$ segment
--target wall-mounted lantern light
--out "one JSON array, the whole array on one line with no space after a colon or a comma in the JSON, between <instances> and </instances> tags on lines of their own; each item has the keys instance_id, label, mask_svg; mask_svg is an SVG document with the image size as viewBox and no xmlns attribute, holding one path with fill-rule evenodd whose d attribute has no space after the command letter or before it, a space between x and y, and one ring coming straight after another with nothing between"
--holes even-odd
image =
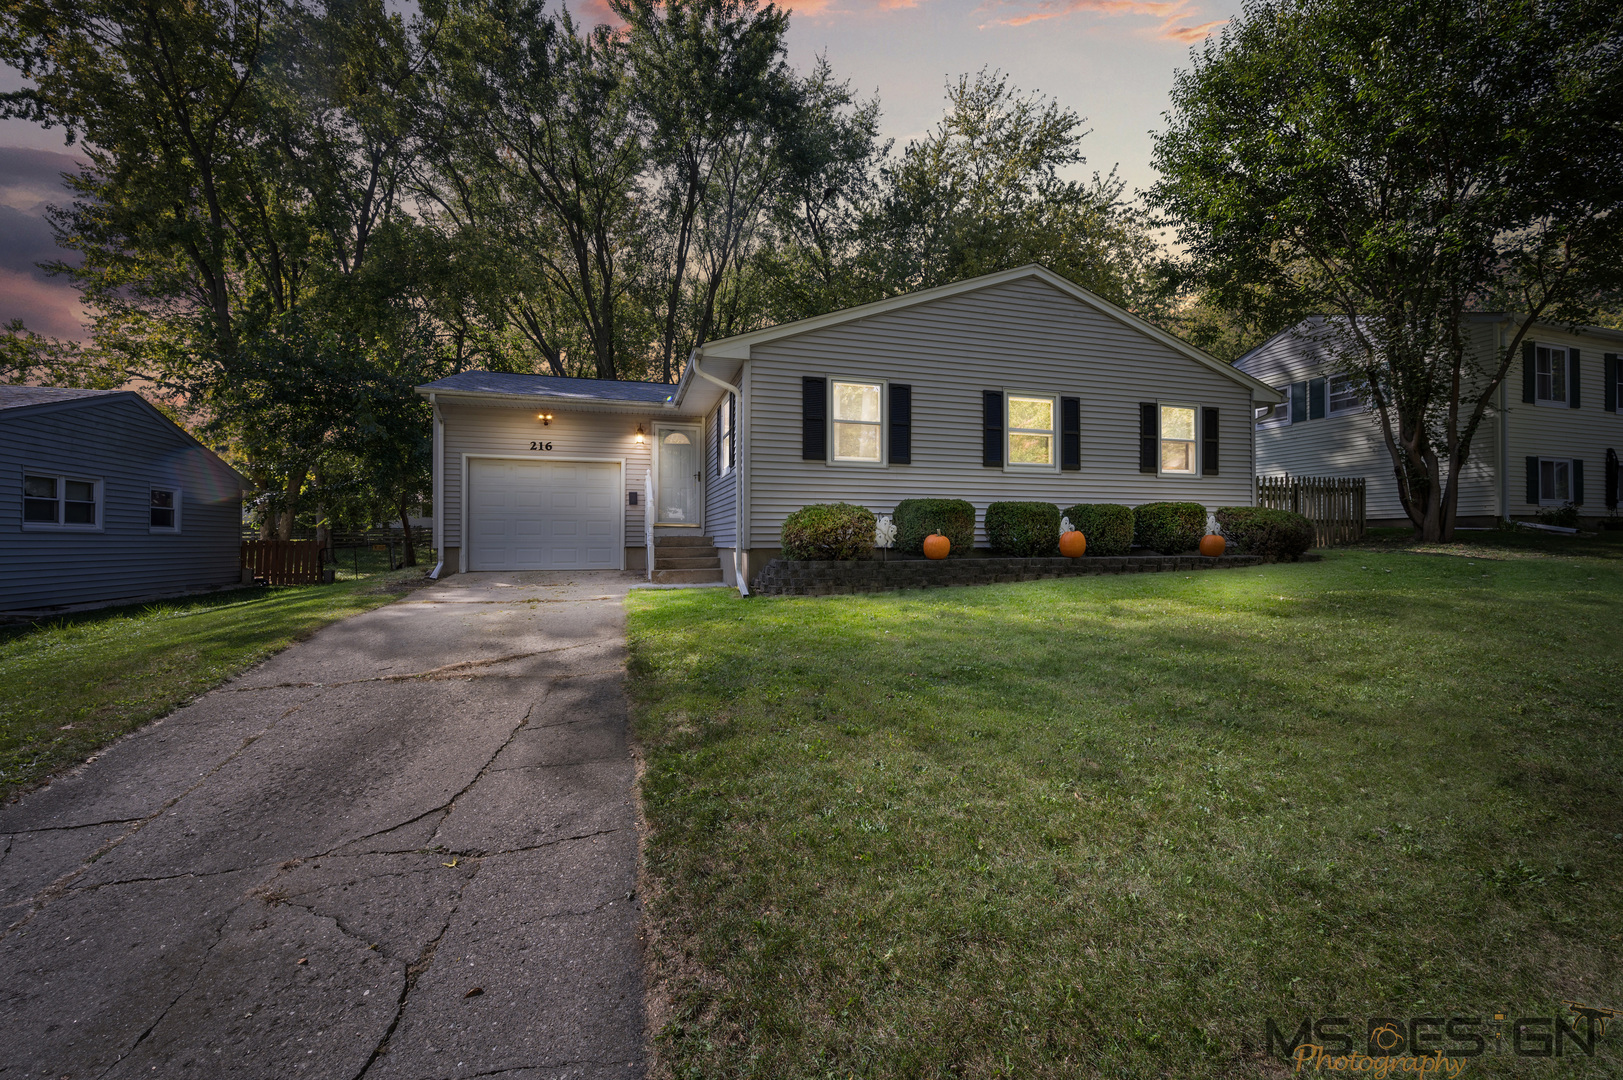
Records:
<instances>
[{"instance_id":1,"label":"wall-mounted lantern light","mask_svg":"<svg viewBox=\"0 0 1623 1080\"><path fill-rule=\"evenodd\" d=\"M636 442L640 445L645 442L645 432L643 426L639 422L635 435Z\"/></svg>"},{"instance_id":2,"label":"wall-mounted lantern light","mask_svg":"<svg viewBox=\"0 0 1623 1080\"><path fill-rule=\"evenodd\" d=\"M538 420L543 423L544 426L550 426L550 423L553 418L553 414L549 412L543 412L538 414Z\"/></svg>"}]
</instances>

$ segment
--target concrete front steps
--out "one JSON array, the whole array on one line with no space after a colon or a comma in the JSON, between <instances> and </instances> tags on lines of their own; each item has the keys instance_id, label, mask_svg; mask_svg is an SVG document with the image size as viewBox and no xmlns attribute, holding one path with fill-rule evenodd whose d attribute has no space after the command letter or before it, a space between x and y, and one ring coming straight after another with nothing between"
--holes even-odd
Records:
<instances>
[{"instance_id":1,"label":"concrete front steps","mask_svg":"<svg viewBox=\"0 0 1623 1080\"><path fill-rule=\"evenodd\" d=\"M718 583L723 581L719 554L711 537L655 533L654 566L650 580L654 584L695 584Z\"/></svg>"}]
</instances>

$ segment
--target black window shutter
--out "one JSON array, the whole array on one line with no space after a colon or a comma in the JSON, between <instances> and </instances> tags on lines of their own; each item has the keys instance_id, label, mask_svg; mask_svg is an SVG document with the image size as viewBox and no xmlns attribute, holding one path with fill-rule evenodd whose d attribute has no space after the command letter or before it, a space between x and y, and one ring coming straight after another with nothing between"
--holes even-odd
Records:
<instances>
[{"instance_id":1,"label":"black window shutter","mask_svg":"<svg viewBox=\"0 0 1623 1080\"><path fill-rule=\"evenodd\" d=\"M891 383L889 387L889 435L888 460L891 465L911 464L911 385Z\"/></svg>"},{"instance_id":2,"label":"black window shutter","mask_svg":"<svg viewBox=\"0 0 1623 1080\"><path fill-rule=\"evenodd\" d=\"M727 437L725 449L727 465L730 471L736 464L737 416L737 401L735 396L729 393L727 397L728 421Z\"/></svg>"},{"instance_id":3,"label":"black window shutter","mask_svg":"<svg viewBox=\"0 0 1623 1080\"><path fill-rule=\"evenodd\" d=\"M802 454L803 460L827 460L827 396L826 379L818 377L803 377L803 392L802 411L803 417Z\"/></svg>"},{"instance_id":4,"label":"black window shutter","mask_svg":"<svg viewBox=\"0 0 1623 1080\"><path fill-rule=\"evenodd\" d=\"M1140 473L1158 473L1158 453L1159 429L1157 407L1155 403L1143 402L1140 407L1139 468Z\"/></svg>"},{"instance_id":5,"label":"black window shutter","mask_svg":"<svg viewBox=\"0 0 1623 1080\"><path fill-rule=\"evenodd\" d=\"M1615 511L1619 502L1619 458L1614 448L1608 448L1605 459L1605 503L1608 508Z\"/></svg>"},{"instance_id":6,"label":"black window shutter","mask_svg":"<svg viewBox=\"0 0 1623 1080\"><path fill-rule=\"evenodd\" d=\"M1060 466L1063 471L1080 471L1081 467L1080 397L1060 397Z\"/></svg>"},{"instance_id":7,"label":"black window shutter","mask_svg":"<svg viewBox=\"0 0 1623 1080\"><path fill-rule=\"evenodd\" d=\"M1569 407L1575 409L1580 408L1580 393L1581 387L1579 349L1568 349L1569 365L1568 391Z\"/></svg>"},{"instance_id":8,"label":"black window shutter","mask_svg":"<svg viewBox=\"0 0 1623 1080\"><path fill-rule=\"evenodd\" d=\"M1219 410L1215 408L1204 408L1202 420L1202 447L1201 470L1203 475L1219 475Z\"/></svg>"},{"instance_id":9,"label":"black window shutter","mask_svg":"<svg viewBox=\"0 0 1623 1080\"><path fill-rule=\"evenodd\" d=\"M1582 506L1584 502L1583 469L1583 461L1579 459L1573 459L1571 465L1572 502L1576 505Z\"/></svg>"},{"instance_id":10,"label":"black window shutter","mask_svg":"<svg viewBox=\"0 0 1623 1080\"><path fill-rule=\"evenodd\" d=\"M1540 501L1540 491L1539 458L1535 456L1526 456L1526 503L1537 505Z\"/></svg>"},{"instance_id":11,"label":"black window shutter","mask_svg":"<svg viewBox=\"0 0 1623 1080\"><path fill-rule=\"evenodd\" d=\"M1004 401L1002 392L983 391L983 467L1002 467L1004 463L1003 440L1003 423Z\"/></svg>"},{"instance_id":12,"label":"black window shutter","mask_svg":"<svg viewBox=\"0 0 1623 1080\"><path fill-rule=\"evenodd\" d=\"M1618 387L1618 354L1605 354L1603 361L1603 371L1604 379L1603 402L1605 411L1614 413L1618 411L1617 391Z\"/></svg>"},{"instance_id":13,"label":"black window shutter","mask_svg":"<svg viewBox=\"0 0 1623 1080\"><path fill-rule=\"evenodd\" d=\"M1536 348L1534 342L1528 341L1523 343L1523 392L1522 399L1524 403L1534 403L1536 391Z\"/></svg>"},{"instance_id":14,"label":"black window shutter","mask_svg":"<svg viewBox=\"0 0 1623 1080\"><path fill-rule=\"evenodd\" d=\"M1308 386L1307 382L1292 383L1290 389L1290 421L1293 424L1308 420Z\"/></svg>"},{"instance_id":15,"label":"black window shutter","mask_svg":"<svg viewBox=\"0 0 1623 1080\"><path fill-rule=\"evenodd\" d=\"M1327 379L1322 377L1310 380L1308 384L1309 396L1309 419L1323 419L1327 414Z\"/></svg>"}]
</instances>

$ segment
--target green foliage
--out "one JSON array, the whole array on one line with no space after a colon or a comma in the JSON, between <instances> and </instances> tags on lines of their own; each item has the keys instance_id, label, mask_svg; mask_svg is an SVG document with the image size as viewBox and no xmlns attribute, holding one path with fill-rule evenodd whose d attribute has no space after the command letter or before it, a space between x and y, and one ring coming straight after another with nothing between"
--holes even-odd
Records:
<instances>
[{"instance_id":1,"label":"green foliage","mask_svg":"<svg viewBox=\"0 0 1623 1080\"><path fill-rule=\"evenodd\" d=\"M1578 528L1580 515L1578 507L1573 502L1568 502L1559 506L1541 508L1535 515L1538 522L1544 524L1569 528Z\"/></svg>"},{"instance_id":2,"label":"green foliage","mask_svg":"<svg viewBox=\"0 0 1623 1080\"><path fill-rule=\"evenodd\" d=\"M1312 547L1316 534L1310 520L1301 514L1285 510L1256 507L1229 507L1217 509L1215 516L1227 543L1227 553L1265 556L1294 560Z\"/></svg>"},{"instance_id":3,"label":"green foliage","mask_svg":"<svg viewBox=\"0 0 1623 1080\"><path fill-rule=\"evenodd\" d=\"M1057 557L1061 514L1057 507L1049 503L1030 501L1003 501L991 503L986 510L985 525L990 547L995 554L1012 557Z\"/></svg>"},{"instance_id":4,"label":"green foliage","mask_svg":"<svg viewBox=\"0 0 1623 1080\"><path fill-rule=\"evenodd\" d=\"M1245 0L1243 14L1199 48L1174 83L1168 129L1156 138L1153 201L1176 221L1191 273L1218 309L1236 312L1237 327L1277 325L1281 315L1312 310L1332 316L1317 343L1328 369L1353 371L1370 386L1406 512L1428 540L1451 532L1458 483L1482 424L1535 322L1589 323L1623 286L1623 138L1623 14L1613 0L1571 0L1535 5L1368 4L1358 0ZM1499 343L1477 356L1469 320L1482 310L1517 312Z\"/></svg>"},{"instance_id":5,"label":"green foliage","mask_svg":"<svg viewBox=\"0 0 1623 1080\"><path fill-rule=\"evenodd\" d=\"M817 504L804 507L788 516L781 529L780 541L783 558L795 560L848 560L869 555L874 547L876 516L864 507L843 503Z\"/></svg>"},{"instance_id":6,"label":"green foliage","mask_svg":"<svg viewBox=\"0 0 1623 1080\"><path fill-rule=\"evenodd\" d=\"M1182 502L1158 502L1140 505L1134 509L1134 542L1153 551L1169 555L1185 553L1195 549L1206 532L1207 512L1201 504Z\"/></svg>"},{"instance_id":7,"label":"green foliage","mask_svg":"<svg viewBox=\"0 0 1623 1080\"><path fill-rule=\"evenodd\" d=\"M949 557L962 557L974 548L976 515L975 507L967 501L956 499L924 498L903 500L896 505L892 517L897 529L896 551L921 555L923 541L930 535L939 533L950 541Z\"/></svg>"},{"instance_id":8,"label":"green foliage","mask_svg":"<svg viewBox=\"0 0 1623 1080\"><path fill-rule=\"evenodd\" d=\"M1091 556L1114 557L1128 555L1133 542L1135 517L1133 508L1118 504L1076 504L1063 512L1076 529L1084 534L1087 542L1086 554Z\"/></svg>"}]
</instances>

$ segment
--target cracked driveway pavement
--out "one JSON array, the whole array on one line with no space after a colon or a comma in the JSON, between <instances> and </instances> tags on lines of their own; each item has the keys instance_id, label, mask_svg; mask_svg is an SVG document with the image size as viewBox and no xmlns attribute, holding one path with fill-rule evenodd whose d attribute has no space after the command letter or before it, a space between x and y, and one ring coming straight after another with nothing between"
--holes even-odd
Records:
<instances>
[{"instance_id":1,"label":"cracked driveway pavement","mask_svg":"<svg viewBox=\"0 0 1623 1080\"><path fill-rule=\"evenodd\" d=\"M463 574L331 627L108 749L82 769L0 810L0 1077L293 1077L389 1080L500 1076L536 1080L615 1080L643 1075L643 986L635 883L638 843L624 691L624 594L632 576L616 573Z\"/></svg>"}]
</instances>

